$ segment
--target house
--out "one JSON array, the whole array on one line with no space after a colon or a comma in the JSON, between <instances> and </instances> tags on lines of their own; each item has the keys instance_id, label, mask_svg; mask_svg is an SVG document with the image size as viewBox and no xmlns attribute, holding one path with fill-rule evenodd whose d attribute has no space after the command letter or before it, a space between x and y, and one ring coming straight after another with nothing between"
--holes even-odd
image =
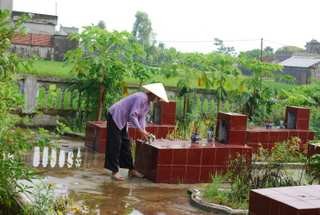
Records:
<instances>
[{"instance_id":1,"label":"house","mask_svg":"<svg viewBox=\"0 0 320 215\"><path fill-rule=\"evenodd\" d=\"M28 15L29 19L23 23L27 34L19 34L15 35L12 41L12 45L11 50L21 56L26 57L32 57L36 56L43 59L60 61L64 60L64 55L67 51L78 47L78 43L75 41L71 41L68 37L69 33L78 32L78 29L73 27L65 27L61 26L59 31L56 31L56 26L58 22L58 16L54 15L36 13L32 13L23 11L18 11L12 10L12 0L0 0L0 9L6 9L11 10L12 21L16 21L20 17L24 15Z\"/></svg>"},{"instance_id":2,"label":"house","mask_svg":"<svg viewBox=\"0 0 320 215\"><path fill-rule=\"evenodd\" d=\"M320 56L308 55L303 55L299 56L293 56L279 63L279 64L283 66L283 73L295 77L296 81L296 83L301 84L307 84L311 83L311 80L320 80Z\"/></svg>"}]
</instances>

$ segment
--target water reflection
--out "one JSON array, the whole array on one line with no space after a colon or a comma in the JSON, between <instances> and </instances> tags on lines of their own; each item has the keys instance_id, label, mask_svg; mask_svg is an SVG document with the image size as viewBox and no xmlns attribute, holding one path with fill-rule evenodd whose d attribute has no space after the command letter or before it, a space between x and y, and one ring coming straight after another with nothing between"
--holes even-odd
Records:
<instances>
[{"instance_id":1,"label":"water reflection","mask_svg":"<svg viewBox=\"0 0 320 215\"><path fill-rule=\"evenodd\" d=\"M39 167L41 166L45 168L50 167L52 168L57 167L61 168L65 167L70 168L77 168L81 167L82 163L82 156L80 147L74 148L67 148L63 147L59 148L51 148L45 147L41 148L37 146L33 149L32 167Z\"/></svg>"},{"instance_id":2,"label":"water reflection","mask_svg":"<svg viewBox=\"0 0 320 215\"><path fill-rule=\"evenodd\" d=\"M55 167L57 159L57 154L56 149L52 148L51 151L51 156L50 165L53 169Z\"/></svg>"},{"instance_id":3,"label":"water reflection","mask_svg":"<svg viewBox=\"0 0 320 215\"><path fill-rule=\"evenodd\" d=\"M48 163L48 147L44 147L43 151L42 164L43 167L47 167Z\"/></svg>"}]
</instances>

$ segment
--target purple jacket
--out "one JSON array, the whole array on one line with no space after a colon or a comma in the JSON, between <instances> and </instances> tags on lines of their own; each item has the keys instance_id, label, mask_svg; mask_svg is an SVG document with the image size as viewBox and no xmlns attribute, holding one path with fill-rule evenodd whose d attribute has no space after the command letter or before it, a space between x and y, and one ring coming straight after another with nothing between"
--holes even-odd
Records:
<instances>
[{"instance_id":1,"label":"purple jacket","mask_svg":"<svg viewBox=\"0 0 320 215\"><path fill-rule=\"evenodd\" d=\"M125 127L128 122L132 124L135 127L141 129L145 129L145 124L146 116L149 110L149 105L148 98L146 94L142 92L138 92L133 94L122 99L116 103L112 105L109 109L109 113L111 114L114 121L118 128L121 130Z\"/></svg>"}]
</instances>

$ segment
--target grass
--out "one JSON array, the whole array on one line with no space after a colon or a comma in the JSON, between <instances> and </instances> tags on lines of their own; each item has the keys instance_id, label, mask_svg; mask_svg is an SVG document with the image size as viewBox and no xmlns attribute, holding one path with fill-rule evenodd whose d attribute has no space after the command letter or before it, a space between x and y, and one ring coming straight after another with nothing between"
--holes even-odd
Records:
<instances>
[{"instance_id":1,"label":"grass","mask_svg":"<svg viewBox=\"0 0 320 215\"><path fill-rule=\"evenodd\" d=\"M36 60L31 60L31 67L30 71L27 71L20 69L19 73L26 74L30 74L43 77L53 77L65 79L72 79L74 76L71 71L72 67L70 64L63 62L53 61L38 59ZM168 78L168 79L159 74L153 76L145 83L157 82L161 82L168 86L177 86L177 82L179 81L180 77L182 77L186 74L180 74L174 77ZM276 82L272 80L265 80L264 83L273 88L280 89L290 89L298 85L292 84L288 84L284 83ZM133 77L128 76L125 79L126 82L130 84L138 84L138 80ZM198 81L197 75L195 74L192 82L190 87L197 88L198 86L197 79ZM248 77L242 76L242 79Z\"/></svg>"},{"instance_id":2,"label":"grass","mask_svg":"<svg viewBox=\"0 0 320 215\"><path fill-rule=\"evenodd\" d=\"M31 60L31 66L30 71L26 71L22 69L20 69L19 73L24 74L30 74L42 77L53 77L65 79L72 79L74 76L71 71L72 67L70 64L63 62L44 60L39 59L37 60ZM153 75L148 82L160 82L165 83L166 86L176 86L178 81L179 81L179 77L178 76L169 78L168 79L159 74L155 75ZM138 84L138 80L133 77L127 77L126 76L125 81L130 84ZM197 83L197 79L195 76L195 79L192 84L192 87L196 87Z\"/></svg>"},{"instance_id":3,"label":"grass","mask_svg":"<svg viewBox=\"0 0 320 215\"><path fill-rule=\"evenodd\" d=\"M19 72L23 74L30 74L39 76L44 77L54 77L66 79L71 79L73 78L73 74L71 72L71 65L63 62L52 61L44 60L31 60L30 63L31 63L31 67L30 71L26 71L21 69L20 70Z\"/></svg>"}]
</instances>

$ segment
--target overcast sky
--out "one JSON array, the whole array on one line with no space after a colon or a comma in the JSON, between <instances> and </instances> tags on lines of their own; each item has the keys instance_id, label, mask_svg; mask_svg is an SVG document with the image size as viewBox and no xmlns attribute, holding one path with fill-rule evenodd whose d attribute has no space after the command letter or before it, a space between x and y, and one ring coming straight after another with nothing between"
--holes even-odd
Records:
<instances>
[{"instance_id":1,"label":"overcast sky","mask_svg":"<svg viewBox=\"0 0 320 215\"><path fill-rule=\"evenodd\" d=\"M131 31L137 10L144 11L149 15L157 41L163 41L167 47L172 46L182 51L193 51L206 52L214 50L213 39L217 37L225 41L226 45L235 47L237 51L260 48L260 38L264 37L264 45L278 48L284 45L295 45L303 48L306 42L314 38L320 40L319 16L320 0L314 0L198 0L92 0L88 1L82 0L14 0L13 6L14 10L25 11L58 15L58 23L67 26L74 26L79 27L96 23L100 20L104 20L108 29L123 30Z\"/></svg>"}]
</instances>

